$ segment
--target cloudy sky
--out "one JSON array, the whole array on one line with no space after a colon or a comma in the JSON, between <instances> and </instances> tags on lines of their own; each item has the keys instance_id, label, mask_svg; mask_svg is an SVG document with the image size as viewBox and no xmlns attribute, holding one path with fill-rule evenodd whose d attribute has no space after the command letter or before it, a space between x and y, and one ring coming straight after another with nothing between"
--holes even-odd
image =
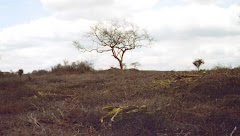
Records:
<instances>
[{"instance_id":1,"label":"cloudy sky","mask_svg":"<svg viewBox=\"0 0 240 136\"><path fill-rule=\"evenodd\" d=\"M124 61L130 69L130 63L138 62L142 65L138 69L145 70L191 70L196 68L192 65L192 61L197 58L205 59L205 64L201 67L209 69L218 64L235 67L240 65L240 4L239 0L20 0L0 0L0 70L3 71L17 70L22 68L27 72L31 72L32 70L49 69L53 66L66 60L70 62L77 61L86 61L93 62L96 69L105 69L118 66L118 62L108 53L104 54L90 53L81 53L71 44L75 40L80 40L82 35L88 31L90 26L101 20L117 19L118 18L132 22L143 28L147 29L152 37L155 39L154 44L151 48L142 48L127 52L124 58Z\"/></svg>"}]
</instances>

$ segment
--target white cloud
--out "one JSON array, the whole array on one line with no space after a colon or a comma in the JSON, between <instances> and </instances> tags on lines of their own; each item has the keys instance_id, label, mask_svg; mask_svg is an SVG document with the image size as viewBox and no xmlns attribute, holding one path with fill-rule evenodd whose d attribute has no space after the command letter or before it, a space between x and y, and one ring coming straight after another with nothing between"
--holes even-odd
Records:
<instances>
[{"instance_id":1,"label":"white cloud","mask_svg":"<svg viewBox=\"0 0 240 136\"><path fill-rule=\"evenodd\" d=\"M204 4L215 3L213 4L219 3L221 3L226 0L182 0L182 1L190 3L197 3Z\"/></svg>"},{"instance_id":2,"label":"white cloud","mask_svg":"<svg viewBox=\"0 0 240 136\"><path fill-rule=\"evenodd\" d=\"M46 0L41 0L41 1L46 9L51 10L54 14L55 16L64 19L73 19L80 18L95 19L123 17L130 14L135 11L146 9L150 8L156 4L158 0L70 0L72 1L66 0L50 0L52 1Z\"/></svg>"},{"instance_id":3,"label":"white cloud","mask_svg":"<svg viewBox=\"0 0 240 136\"><path fill-rule=\"evenodd\" d=\"M20 25L13 27L3 29L0 33L0 42L1 66L0 70L16 70L20 68L25 68L28 72L34 69L47 68L61 62L62 60L67 59L71 61L78 59L81 59L78 52L72 44L72 41L80 38L81 35L88 30L90 24L94 22L81 19L73 21L67 21L59 20L50 16L49 18L40 19L32 22L29 24Z\"/></svg>"},{"instance_id":4,"label":"white cloud","mask_svg":"<svg viewBox=\"0 0 240 136\"><path fill-rule=\"evenodd\" d=\"M30 71L36 69L49 68L65 59L71 61L82 60L93 61L94 65L97 69L105 69L114 66L118 66L118 62L112 57L110 53L103 54L87 53L82 54L78 52L72 44L72 41L80 39L82 34L89 30L89 26L96 22L87 19L98 19L115 16L126 16L126 19L134 22L139 25L148 29L151 35L155 37L156 41L156 45L151 48L143 48L128 52L124 58L124 62L128 65L137 61L141 63L140 69L165 70L184 70L195 69L191 62L196 58L203 58L206 63L202 68L209 68L218 63L231 64L234 66L239 65L238 61L240 49L240 20L238 16L240 15L240 6L234 5L224 8L213 4L207 5L189 4L187 5L166 7L158 9L151 9L158 0L91 0L87 1L73 0L50 0L41 0L46 9L51 10L54 15L50 17L32 21L31 23L3 29L0 32L0 47L1 61L0 70L17 70L20 68ZM214 1L209 2L214 3Z\"/></svg>"},{"instance_id":5,"label":"white cloud","mask_svg":"<svg viewBox=\"0 0 240 136\"><path fill-rule=\"evenodd\" d=\"M239 35L239 22L240 6L232 6L228 8L223 8L213 5L187 5L185 6L179 6L163 8L157 11L151 11L139 13L134 17L130 19L134 20L133 21L137 22L153 31L165 40L166 37L170 38L171 36L180 38L186 36L212 36Z\"/></svg>"},{"instance_id":6,"label":"white cloud","mask_svg":"<svg viewBox=\"0 0 240 136\"><path fill-rule=\"evenodd\" d=\"M197 4L195 3L200 4L215 4L226 5L239 4L240 3L239 0L181 0L187 3Z\"/></svg>"}]
</instances>

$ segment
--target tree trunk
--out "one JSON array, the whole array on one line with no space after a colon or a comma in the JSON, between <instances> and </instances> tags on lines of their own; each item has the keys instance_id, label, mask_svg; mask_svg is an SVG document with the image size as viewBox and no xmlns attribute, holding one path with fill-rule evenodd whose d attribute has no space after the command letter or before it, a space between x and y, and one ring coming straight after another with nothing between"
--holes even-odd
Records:
<instances>
[{"instance_id":1,"label":"tree trunk","mask_svg":"<svg viewBox=\"0 0 240 136\"><path fill-rule=\"evenodd\" d=\"M123 57L126 51L125 49L123 52L122 50L122 54L120 60L119 58L120 69L123 70Z\"/></svg>"},{"instance_id":2,"label":"tree trunk","mask_svg":"<svg viewBox=\"0 0 240 136\"><path fill-rule=\"evenodd\" d=\"M119 65L121 70L123 70L123 67L122 60L119 60Z\"/></svg>"}]
</instances>

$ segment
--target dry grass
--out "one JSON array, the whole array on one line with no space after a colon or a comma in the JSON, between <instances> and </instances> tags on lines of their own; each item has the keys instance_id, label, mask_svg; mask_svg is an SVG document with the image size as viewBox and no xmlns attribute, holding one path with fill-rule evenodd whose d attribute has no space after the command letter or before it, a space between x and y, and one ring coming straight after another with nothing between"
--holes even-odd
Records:
<instances>
[{"instance_id":1,"label":"dry grass","mask_svg":"<svg viewBox=\"0 0 240 136\"><path fill-rule=\"evenodd\" d=\"M42 71L27 75L23 75L21 79L17 76L4 77L0 79L0 135L9 135L13 136L26 135L81 135L122 136L132 136L136 135L151 136L229 136L232 132L234 136L240 135L240 69L218 69L206 71L148 71L126 70L122 73L120 70L114 69L103 71L91 71L81 74L54 73L50 72ZM233 131L236 126L237 130ZM141 107L145 107L143 111Z\"/></svg>"}]
</instances>

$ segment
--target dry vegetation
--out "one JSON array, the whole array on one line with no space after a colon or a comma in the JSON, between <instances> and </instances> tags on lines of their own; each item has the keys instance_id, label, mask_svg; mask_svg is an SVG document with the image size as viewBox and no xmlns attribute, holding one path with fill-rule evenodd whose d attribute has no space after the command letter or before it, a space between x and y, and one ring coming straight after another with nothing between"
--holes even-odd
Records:
<instances>
[{"instance_id":1,"label":"dry vegetation","mask_svg":"<svg viewBox=\"0 0 240 136\"><path fill-rule=\"evenodd\" d=\"M240 136L240 68L234 69L221 69L202 71L154 71L122 70L113 69L102 71L96 71L90 70L79 73L60 72L34 71L34 73L22 76L22 78L16 75L1 75L0 82L0 135L22 136L33 135L49 135L68 136L72 135L81 136L87 135L98 136L132 136L136 135L151 136L227 136ZM234 132L235 127L237 128Z\"/></svg>"}]
</instances>

